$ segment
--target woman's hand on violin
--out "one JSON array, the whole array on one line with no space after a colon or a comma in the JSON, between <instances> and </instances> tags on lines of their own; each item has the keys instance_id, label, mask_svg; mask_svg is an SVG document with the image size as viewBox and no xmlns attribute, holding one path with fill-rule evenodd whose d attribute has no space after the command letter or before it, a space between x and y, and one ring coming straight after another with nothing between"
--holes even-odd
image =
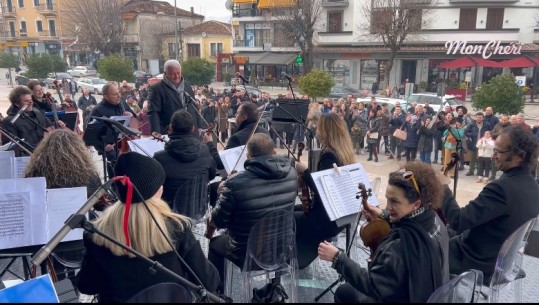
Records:
<instances>
[{"instance_id":1,"label":"woman's hand on violin","mask_svg":"<svg viewBox=\"0 0 539 305\"><path fill-rule=\"evenodd\" d=\"M366 218L369 221L376 218L380 217L381 214L382 216L382 210L379 208L371 205L367 205L367 208L363 208L362 211L362 213Z\"/></svg>"},{"instance_id":2,"label":"woman's hand on violin","mask_svg":"<svg viewBox=\"0 0 539 305\"><path fill-rule=\"evenodd\" d=\"M324 241L319 244L318 250L318 254L321 259L327 261L333 261L333 260L339 251L340 250L330 243L326 241Z\"/></svg>"},{"instance_id":3,"label":"woman's hand on violin","mask_svg":"<svg viewBox=\"0 0 539 305\"><path fill-rule=\"evenodd\" d=\"M295 165L296 170L298 174L303 174L307 168L308 168L306 164L302 162L296 162Z\"/></svg>"}]
</instances>

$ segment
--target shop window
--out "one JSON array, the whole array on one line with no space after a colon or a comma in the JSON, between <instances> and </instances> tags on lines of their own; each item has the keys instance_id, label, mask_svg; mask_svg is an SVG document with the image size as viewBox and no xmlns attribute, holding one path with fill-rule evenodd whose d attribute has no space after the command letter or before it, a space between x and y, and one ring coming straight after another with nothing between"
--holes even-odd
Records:
<instances>
[{"instance_id":1,"label":"shop window","mask_svg":"<svg viewBox=\"0 0 539 305\"><path fill-rule=\"evenodd\" d=\"M476 28L477 14L477 8L461 8L460 10L459 27L460 30L475 30Z\"/></svg>"}]
</instances>

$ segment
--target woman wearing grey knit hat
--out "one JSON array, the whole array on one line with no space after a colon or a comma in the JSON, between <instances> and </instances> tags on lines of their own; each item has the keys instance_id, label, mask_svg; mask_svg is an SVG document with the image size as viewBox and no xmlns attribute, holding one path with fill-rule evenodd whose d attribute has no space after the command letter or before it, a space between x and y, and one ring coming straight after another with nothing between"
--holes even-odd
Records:
<instances>
[{"instance_id":1,"label":"woman wearing grey knit hat","mask_svg":"<svg viewBox=\"0 0 539 305\"><path fill-rule=\"evenodd\" d=\"M116 184L120 201L105 210L102 216L94 222L97 229L148 257L160 263L170 270L194 283L199 283L176 256L166 239L170 239L179 254L200 280L208 291L214 292L219 282L219 276L217 270L206 258L199 243L193 235L188 218L172 212L168 204L161 199L162 187L165 180L164 168L154 159L131 151L118 157L115 169L116 177L122 176ZM149 273L147 264L127 253L119 247L96 234L85 234L84 239L86 252L79 275L78 288L81 293L92 295L99 295L99 302L126 302L135 294L150 286L164 282L173 282L172 278L161 272L153 274ZM158 225L168 235L164 237L159 230Z\"/></svg>"}]
</instances>

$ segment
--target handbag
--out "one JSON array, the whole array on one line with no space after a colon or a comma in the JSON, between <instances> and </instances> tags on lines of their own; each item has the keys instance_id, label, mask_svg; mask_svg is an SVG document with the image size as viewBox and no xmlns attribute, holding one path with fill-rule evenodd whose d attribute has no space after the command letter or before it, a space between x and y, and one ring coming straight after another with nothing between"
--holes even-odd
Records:
<instances>
[{"instance_id":1,"label":"handbag","mask_svg":"<svg viewBox=\"0 0 539 305\"><path fill-rule=\"evenodd\" d=\"M393 134L393 138L394 137L402 141L405 141L407 137L407 133L406 131L401 128L403 128L405 123L404 122L400 128L395 130Z\"/></svg>"},{"instance_id":2,"label":"handbag","mask_svg":"<svg viewBox=\"0 0 539 305\"><path fill-rule=\"evenodd\" d=\"M369 136L370 139L378 139L379 135L379 133L377 132L372 132L374 133L370 133Z\"/></svg>"},{"instance_id":3,"label":"handbag","mask_svg":"<svg viewBox=\"0 0 539 305\"><path fill-rule=\"evenodd\" d=\"M253 295L251 303L285 303L288 298L288 296L285 291L284 287L280 284L275 283L271 282L260 288L253 288Z\"/></svg>"}]
</instances>

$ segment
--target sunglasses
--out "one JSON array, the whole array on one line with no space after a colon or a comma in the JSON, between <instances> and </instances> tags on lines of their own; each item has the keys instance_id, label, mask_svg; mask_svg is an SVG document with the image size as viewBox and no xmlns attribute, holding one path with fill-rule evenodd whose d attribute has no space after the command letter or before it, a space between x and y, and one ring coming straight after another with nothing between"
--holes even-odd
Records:
<instances>
[{"instance_id":1,"label":"sunglasses","mask_svg":"<svg viewBox=\"0 0 539 305\"><path fill-rule=\"evenodd\" d=\"M420 193L418 185L413 172L411 171L407 171L404 169L400 170L399 173L401 173L403 178L407 180L411 181L419 197L420 195Z\"/></svg>"}]
</instances>

